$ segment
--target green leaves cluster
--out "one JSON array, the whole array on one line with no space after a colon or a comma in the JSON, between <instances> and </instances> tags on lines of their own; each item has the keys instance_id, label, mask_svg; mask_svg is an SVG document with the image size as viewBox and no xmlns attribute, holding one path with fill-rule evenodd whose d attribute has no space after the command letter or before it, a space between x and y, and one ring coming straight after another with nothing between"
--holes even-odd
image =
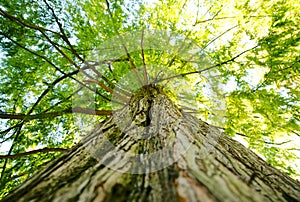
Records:
<instances>
[{"instance_id":1,"label":"green leaves cluster","mask_svg":"<svg viewBox=\"0 0 300 202\"><path fill-rule=\"evenodd\" d=\"M95 101L90 107L95 106L100 115L95 119L103 120L106 115L103 110L111 110L112 94L110 90L115 88L119 80L133 68L130 59L136 67L140 67L144 64L160 64L188 81L189 86L181 86L182 90L192 89L192 93L183 96L185 100L172 96L176 103L187 103L180 107L188 112L193 113L208 122L223 128L228 134L246 142L249 147L258 153L269 162L294 177L299 177L300 169L293 161L299 162L297 142L300 137L299 118L300 52L300 27L299 2L279 0L257 1L231 1L227 0L217 1L196 0L174 1L109 1L103 0L59 1L3 0L0 5L0 108L0 130L1 156L23 153L41 148L70 148L80 140L80 126L75 124L72 114L72 100L86 89L95 92ZM191 40L204 50L188 61L162 50L144 50L143 54L139 52L132 52L119 58L113 58L102 45L110 38L133 30L156 29L175 32ZM29 155L14 159L2 158L0 164L2 170L0 183L1 197L7 193L45 164L61 154L59 151ZM92 50L101 53L101 60L92 55ZM100 63L94 65L99 73L91 71L94 61ZM82 116L89 117L85 111L81 108ZM110 47L119 49L124 52L124 47ZM212 67L206 70L208 62ZM97 76L88 77L91 72Z\"/></svg>"}]
</instances>

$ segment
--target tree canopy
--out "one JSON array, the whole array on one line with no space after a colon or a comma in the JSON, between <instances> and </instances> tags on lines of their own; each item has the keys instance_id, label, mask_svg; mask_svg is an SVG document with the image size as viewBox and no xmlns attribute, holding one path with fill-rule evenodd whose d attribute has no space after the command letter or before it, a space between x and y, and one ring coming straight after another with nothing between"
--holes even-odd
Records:
<instances>
[{"instance_id":1,"label":"tree canopy","mask_svg":"<svg viewBox=\"0 0 300 202\"><path fill-rule=\"evenodd\" d=\"M293 0L210 1L204 0L133 1L87 0L81 1L59 1L3 0L0 5L1 22L0 41L0 79L0 113L1 173L0 188L2 197L26 179L33 173L77 143L90 129L87 124L93 125L111 115L118 105L118 101L128 99L130 89L141 77L126 77L127 73L135 69L142 75L144 69L149 75L143 78L152 82L173 86L167 89L170 96L181 109L194 114L203 120L222 129L229 135L241 141L271 164L295 178L299 178L300 169L295 162L299 162L300 118L300 92L298 87L300 83L300 2ZM192 58L184 56L186 47L181 47L183 43L200 48ZM179 79L186 81L185 85L174 87ZM92 101L85 96L88 92L93 94ZM81 124L75 119L92 121ZM156 30L155 35L148 34L152 30ZM152 49L151 45L157 47L161 49Z\"/></svg>"}]
</instances>

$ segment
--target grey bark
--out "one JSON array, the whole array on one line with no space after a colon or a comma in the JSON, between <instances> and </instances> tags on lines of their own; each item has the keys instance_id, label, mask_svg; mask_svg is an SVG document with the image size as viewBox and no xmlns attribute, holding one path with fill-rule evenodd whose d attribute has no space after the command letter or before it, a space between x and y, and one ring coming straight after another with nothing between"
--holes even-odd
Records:
<instances>
[{"instance_id":1,"label":"grey bark","mask_svg":"<svg viewBox=\"0 0 300 202\"><path fill-rule=\"evenodd\" d=\"M149 87L144 89L133 97L129 104L108 119L70 151L51 163L44 169L36 173L32 177L6 197L1 202L8 202L17 201L21 202L50 201L56 202L75 201L88 202L97 201L156 201L160 202L175 201L213 201L226 201L230 202L239 201L290 201L300 201L300 184L264 161L257 155L217 129L200 120L179 110L165 94L159 88Z\"/></svg>"}]
</instances>

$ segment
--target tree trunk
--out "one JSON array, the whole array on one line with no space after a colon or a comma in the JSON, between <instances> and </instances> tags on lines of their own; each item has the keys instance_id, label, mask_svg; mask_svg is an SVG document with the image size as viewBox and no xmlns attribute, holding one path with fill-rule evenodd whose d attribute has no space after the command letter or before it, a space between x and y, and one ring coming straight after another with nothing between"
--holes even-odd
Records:
<instances>
[{"instance_id":1,"label":"tree trunk","mask_svg":"<svg viewBox=\"0 0 300 202\"><path fill-rule=\"evenodd\" d=\"M217 129L194 117L179 110L159 87L147 86L133 96L128 104L105 121L95 130L70 151L51 163L44 169L35 174L23 184L2 200L4 202L20 201L24 202L45 201L63 202L68 201L80 201L84 202L99 201L160 201L164 202L173 201L232 201L290 201L300 201L300 184L283 173L268 164L255 154L236 141L225 135Z\"/></svg>"}]
</instances>

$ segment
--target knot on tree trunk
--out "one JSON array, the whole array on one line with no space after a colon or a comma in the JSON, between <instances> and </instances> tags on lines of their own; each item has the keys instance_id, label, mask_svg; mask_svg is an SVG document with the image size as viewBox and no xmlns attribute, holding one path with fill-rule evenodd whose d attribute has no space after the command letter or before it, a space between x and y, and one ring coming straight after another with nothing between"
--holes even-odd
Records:
<instances>
[{"instance_id":1,"label":"knot on tree trunk","mask_svg":"<svg viewBox=\"0 0 300 202\"><path fill-rule=\"evenodd\" d=\"M134 94L131 98L129 104L129 109L131 118L137 126L149 126L151 122L153 110L154 102L158 97L159 96L163 96L165 100L166 98L168 101L168 96L164 93L162 88L158 86L150 84L150 85L143 86L143 87L136 92Z\"/></svg>"}]
</instances>

